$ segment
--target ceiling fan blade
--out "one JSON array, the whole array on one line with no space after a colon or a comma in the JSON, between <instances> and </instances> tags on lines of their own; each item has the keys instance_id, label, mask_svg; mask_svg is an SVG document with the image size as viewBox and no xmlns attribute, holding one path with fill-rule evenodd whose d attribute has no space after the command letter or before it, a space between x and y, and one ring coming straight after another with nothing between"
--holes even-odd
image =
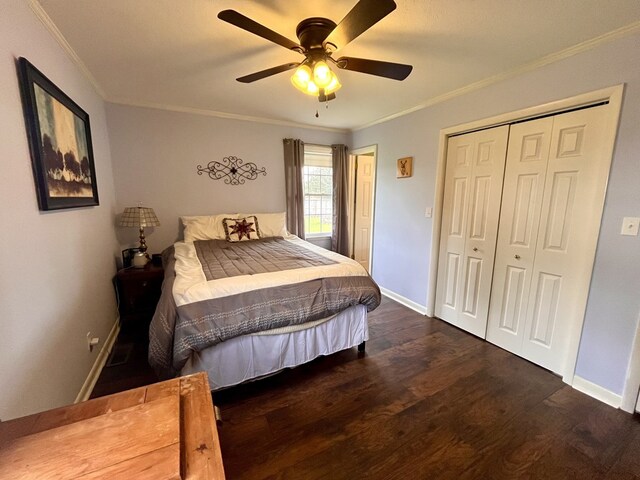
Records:
<instances>
[{"instance_id":1,"label":"ceiling fan blade","mask_svg":"<svg viewBox=\"0 0 640 480\"><path fill-rule=\"evenodd\" d=\"M244 83L250 83L273 75L293 69L300 65L299 63L288 63L278 66L274 67L257 72L238 78L237 77L237 81Z\"/></svg>"},{"instance_id":2,"label":"ceiling fan blade","mask_svg":"<svg viewBox=\"0 0 640 480\"><path fill-rule=\"evenodd\" d=\"M342 57L335 61L339 68L388 78L398 80L404 80L411 72L413 67L410 65L358 58L350 57Z\"/></svg>"},{"instance_id":3,"label":"ceiling fan blade","mask_svg":"<svg viewBox=\"0 0 640 480\"><path fill-rule=\"evenodd\" d=\"M240 28L286 48L292 50L302 51L302 47L298 44L245 16L233 10L225 10L218 13L218 18Z\"/></svg>"},{"instance_id":4,"label":"ceiling fan blade","mask_svg":"<svg viewBox=\"0 0 640 480\"><path fill-rule=\"evenodd\" d=\"M397 8L394 0L360 0L328 36L325 40L325 43L331 43L338 49L343 47Z\"/></svg>"}]
</instances>

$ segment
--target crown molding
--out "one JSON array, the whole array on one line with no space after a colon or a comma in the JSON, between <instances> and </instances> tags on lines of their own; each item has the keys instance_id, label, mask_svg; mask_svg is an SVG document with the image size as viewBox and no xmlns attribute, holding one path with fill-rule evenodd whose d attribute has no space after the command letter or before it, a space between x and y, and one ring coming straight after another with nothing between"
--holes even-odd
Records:
<instances>
[{"instance_id":1,"label":"crown molding","mask_svg":"<svg viewBox=\"0 0 640 480\"><path fill-rule=\"evenodd\" d=\"M484 79L429 99L416 106L410 108L351 129L354 132L401 117L462 95L472 92L513 77L529 72L547 65L576 55L601 45L626 36L640 32L640 20L628 25L551 54L545 56L524 65Z\"/></svg>"},{"instance_id":2,"label":"crown molding","mask_svg":"<svg viewBox=\"0 0 640 480\"><path fill-rule=\"evenodd\" d=\"M228 119L258 123L292 127L347 134L351 131L348 129L343 129L318 126L282 120L238 114L202 109L164 104L138 102L125 99L106 99L107 102L119 105L169 111Z\"/></svg>"},{"instance_id":3,"label":"crown molding","mask_svg":"<svg viewBox=\"0 0 640 480\"><path fill-rule=\"evenodd\" d=\"M106 96L105 92L91 73L87 67L76 53L50 17L38 1L39 0L28 0L28 4L36 16L49 31L56 41L63 49L92 86L98 95L104 100L106 100Z\"/></svg>"}]
</instances>

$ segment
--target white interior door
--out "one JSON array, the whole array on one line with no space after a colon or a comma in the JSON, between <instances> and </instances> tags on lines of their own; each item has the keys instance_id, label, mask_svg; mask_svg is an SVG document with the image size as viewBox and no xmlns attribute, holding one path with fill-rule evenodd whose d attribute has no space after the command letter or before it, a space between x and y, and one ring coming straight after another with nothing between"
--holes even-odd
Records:
<instances>
[{"instance_id":1,"label":"white interior door","mask_svg":"<svg viewBox=\"0 0 640 480\"><path fill-rule=\"evenodd\" d=\"M373 221L374 190L375 172L375 157L368 155L358 155L356 162L355 197L354 220L354 259L360 263L368 272L370 268L371 248Z\"/></svg>"},{"instance_id":2,"label":"white interior door","mask_svg":"<svg viewBox=\"0 0 640 480\"><path fill-rule=\"evenodd\" d=\"M569 342L580 340L570 336L577 322L581 322L584 314L599 230L610 160L608 153L611 137L604 110L606 105L553 116L550 137L547 119L514 126L512 142L516 150L512 157L510 152L505 181L510 185L505 187L492 298L488 340L554 372L563 373ZM541 165L546 143L545 138L549 138L548 157L545 168ZM539 145L541 161L535 160L527 167L529 155L534 157ZM529 204L528 210L520 202Z\"/></svg>"},{"instance_id":3,"label":"white interior door","mask_svg":"<svg viewBox=\"0 0 640 480\"><path fill-rule=\"evenodd\" d=\"M507 125L449 138L448 143L446 172L436 299L436 316L480 337L485 336L501 199L502 185L509 127Z\"/></svg>"},{"instance_id":4,"label":"white interior door","mask_svg":"<svg viewBox=\"0 0 640 480\"><path fill-rule=\"evenodd\" d=\"M489 318L487 332L487 340L505 349L517 354L521 353L525 321L528 303L538 232L553 124L553 117L516 124L511 126L504 181L502 208L499 225Z\"/></svg>"}]
</instances>

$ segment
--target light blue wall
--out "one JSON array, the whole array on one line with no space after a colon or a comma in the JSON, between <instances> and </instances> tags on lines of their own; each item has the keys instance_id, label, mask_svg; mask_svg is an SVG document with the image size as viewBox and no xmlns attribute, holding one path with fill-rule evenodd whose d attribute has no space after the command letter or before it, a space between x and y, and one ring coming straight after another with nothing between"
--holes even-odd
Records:
<instances>
[{"instance_id":1,"label":"light blue wall","mask_svg":"<svg viewBox=\"0 0 640 480\"><path fill-rule=\"evenodd\" d=\"M179 112L112 104L107 104L107 115L113 162L113 172L119 212L126 207L142 202L153 207L162 225L147 232L147 243L152 252L160 252L182 237L178 217L185 215L208 215L216 213L255 212L276 212L285 210L285 187L282 138L299 138L306 142L328 145L347 142L348 133L316 130L297 127L259 123ZM206 175L197 175L197 165L205 166L212 160L220 161L231 154L266 169L267 174L242 185L228 185L221 181L213 181ZM134 246L137 241L137 234L134 229L118 228L117 236L124 249L126 245Z\"/></svg>"},{"instance_id":2,"label":"light blue wall","mask_svg":"<svg viewBox=\"0 0 640 480\"><path fill-rule=\"evenodd\" d=\"M424 217L425 208L434 204L436 167L440 129L568 97L622 83L626 85L617 143L613 160L576 373L582 377L617 394L622 393L640 307L640 237L619 236L623 216L640 216L640 35L632 35L555 63L396 119L352 133L352 146L356 148L372 144L378 144L378 167L373 258L373 277L384 287L422 305L426 305L430 259L432 220ZM406 156L414 156L414 176L408 179L395 179L395 159Z\"/></svg>"},{"instance_id":3,"label":"light blue wall","mask_svg":"<svg viewBox=\"0 0 640 480\"><path fill-rule=\"evenodd\" d=\"M113 228L115 213L115 195L104 102L24 0L3 0L0 4L0 149L4 169L0 178L0 224L4 225L0 237L0 355L0 419L7 420L71 403L79 393L118 315L112 281L116 268L113 257L119 251ZM100 206L42 212L38 208L15 60L21 56L25 57L89 114ZM87 332L100 339L99 347L90 352L87 347Z\"/></svg>"}]
</instances>

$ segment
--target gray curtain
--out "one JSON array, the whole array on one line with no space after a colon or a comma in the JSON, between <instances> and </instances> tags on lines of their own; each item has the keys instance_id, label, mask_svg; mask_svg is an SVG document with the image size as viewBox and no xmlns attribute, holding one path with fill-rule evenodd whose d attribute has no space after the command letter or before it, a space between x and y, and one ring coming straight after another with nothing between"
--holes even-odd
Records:
<instances>
[{"instance_id":1,"label":"gray curtain","mask_svg":"<svg viewBox=\"0 0 640 480\"><path fill-rule=\"evenodd\" d=\"M333 181L333 229L331 245L332 250L345 256L349 256L349 236L348 213L348 151L347 146L339 144L337 145L332 145Z\"/></svg>"},{"instance_id":2,"label":"gray curtain","mask_svg":"<svg viewBox=\"0 0 640 480\"><path fill-rule=\"evenodd\" d=\"M304 154L304 142L298 139L283 138L284 150L286 200L287 228L289 232L298 236L304 239L305 234L304 229L304 203L303 180Z\"/></svg>"}]
</instances>

